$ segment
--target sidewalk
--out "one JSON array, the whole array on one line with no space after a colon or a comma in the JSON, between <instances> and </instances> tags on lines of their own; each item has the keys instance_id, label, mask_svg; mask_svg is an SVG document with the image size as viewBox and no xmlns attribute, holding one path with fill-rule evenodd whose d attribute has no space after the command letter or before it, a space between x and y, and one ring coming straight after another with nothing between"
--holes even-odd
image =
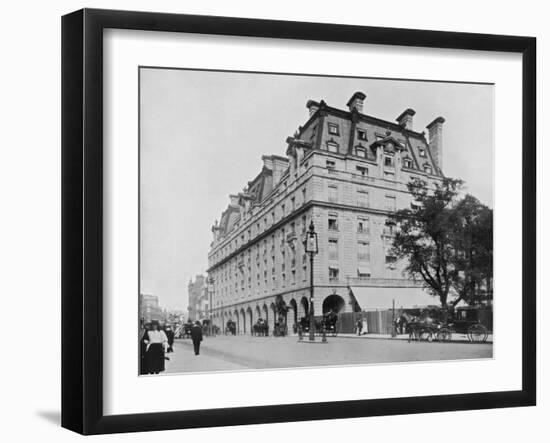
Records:
<instances>
[{"instance_id":1,"label":"sidewalk","mask_svg":"<svg viewBox=\"0 0 550 443\"><path fill-rule=\"evenodd\" d=\"M355 334L338 334L338 337L342 337L360 339L376 339L399 340L408 340L409 338L408 334L400 334L392 338L390 334L381 334L370 333L366 334L359 335ZM470 343L468 339L466 334L453 333L450 341L458 343ZM483 343L488 344L493 344L493 335L489 333L487 340ZM477 344L475 341L471 344Z\"/></svg>"}]
</instances>

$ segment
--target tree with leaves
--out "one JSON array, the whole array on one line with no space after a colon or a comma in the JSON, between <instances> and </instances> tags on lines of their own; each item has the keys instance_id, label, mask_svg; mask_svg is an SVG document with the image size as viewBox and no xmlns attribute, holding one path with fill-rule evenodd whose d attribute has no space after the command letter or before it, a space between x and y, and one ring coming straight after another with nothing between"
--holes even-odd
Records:
<instances>
[{"instance_id":1,"label":"tree with leaves","mask_svg":"<svg viewBox=\"0 0 550 443\"><path fill-rule=\"evenodd\" d=\"M454 266L459 270L453 277L453 288L457 296L453 304L456 305L461 299L470 304L479 303L483 299L492 299L493 251L493 211L471 195L467 195L459 201L455 208L459 222L455 232L455 246L456 252Z\"/></svg>"},{"instance_id":2,"label":"tree with leaves","mask_svg":"<svg viewBox=\"0 0 550 443\"><path fill-rule=\"evenodd\" d=\"M416 203L411 208L398 211L389 218L387 223L397 225L392 250L396 257L407 261L406 272L415 279L420 278L432 294L438 298L444 309L449 305L454 306L461 300L471 303L476 300L483 288L489 290L492 279L492 211L470 195L460 198L463 183L460 179L445 178L431 190L425 181L416 178L407 185Z\"/></svg>"}]
</instances>

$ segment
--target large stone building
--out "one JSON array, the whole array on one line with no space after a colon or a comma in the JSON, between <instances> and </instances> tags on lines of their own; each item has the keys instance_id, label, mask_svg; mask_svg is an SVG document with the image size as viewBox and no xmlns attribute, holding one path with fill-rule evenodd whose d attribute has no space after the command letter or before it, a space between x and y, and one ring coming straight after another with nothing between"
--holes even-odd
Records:
<instances>
[{"instance_id":1,"label":"large stone building","mask_svg":"<svg viewBox=\"0 0 550 443\"><path fill-rule=\"evenodd\" d=\"M309 260L304 251L303 240L311 220L318 234L319 252L314 261L314 312L319 315L332 309L341 312L390 308L395 300L396 307L412 307L433 303L418 281L412 281L403 274L403 264L390 254L394 227L386 224L387 216L396 210L415 204L405 185L413 178L422 178L431 186L442 179L442 117L438 117L427 126L428 136L413 129L414 110L406 108L393 123L364 113L365 94L357 91L349 100L347 110L333 108L324 102L308 101L309 120L287 139L286 156L271 155L262 157L263 169L239 194L230 195L230 203L212 228L213 240L209 254L209 277L213 278L212 298L214 323L222 326L230 319L236 321L239 332L248 332L258 317L265 318L272 328L276 311L276 297L280 296L289 308L287 319L289 327L309 312L310 297Z\"/></svg>"},{"instance_id":2,"label":"large stone building","mask_svg":"<svg viewBox=\"0 0 550 443\"><path fill-rule=\"evenodd\" d=\"M158 321L162 321L164 318L164 313L161 307L160 308L158 297L154 295L148 294L140 294L139 299L139 306L140 318L144 323L148 323L154 320Z\"/></svg>"},{"instance_id":3,"label":"large stone building","mask_svg":"<svg viewBox=\"0 0 550 443\"><path fill-rule=\"evenodd\" d=\"M188 318L193 321L201 320L208 316L209 310L207 289L205 277L202 275L196 275L195 281L191 280L188 285Z\"/></svg>"}]
</instances>

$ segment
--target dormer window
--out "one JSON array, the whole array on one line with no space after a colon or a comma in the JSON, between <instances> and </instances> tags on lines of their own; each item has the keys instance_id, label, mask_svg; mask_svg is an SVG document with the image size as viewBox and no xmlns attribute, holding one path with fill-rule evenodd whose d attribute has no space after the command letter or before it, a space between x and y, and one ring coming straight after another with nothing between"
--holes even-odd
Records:
<instances>
[{"instance_id":1,"label":"dormer window","mask_svg":"<svg viewBox=\"0 0 550 443\"><path fill-rule=\"evenodd\" d=\"M411 158L405 158L403 164L405 168L409 168L409 169L413 168L413 163Z\"/></svg>"},{"instance_id":2,"label":"dormer window","mask_svg":"<svg viewBox=\"0 0 550 443\"><path fill-rule=\"evenodd\" d=\"M358 129L357 132L357 137L358 139L363 141L367 141L367 134L366 130L360 129Z\"/></svg>"},{"instance_id":3,"label":"dormer window","mask_svg":"<svg viewBox=\"0 0 550 443\"><path fill-rule=\"evenodd\" d=\"M329 122L328 125L328 133L332 135L339 135L339 126L338 124Z\"/></svg>"},{"instance_id":4,"label":"dormer window","mask_svg":"<svg viewBox=\"0 0 550 443\"><path fill-rule=\"evenodd\" d=\"M419 156L422 157L426 157L426 150L423 148L419 148Z\"/></svg>"},{"instance_id":5,"label":"dormer window","mask_svg":"<svg viewBox=\"0 0 550 443\"><path fill-rule=\"evenodd\" d=\"M384 158L384 167L391 168L395 167L394 166L394 157L392 156L386 155Z\"/></svg>"},{"instance_id":6,"label":"dormer window","mask_svg":"<svg viewBox=\"0 0 550 443\"><path fill-rule=\"evenodd\" d=\"M431 166L426 164L424 167L424 172L428 174L432 174L433 172L433 170Z\"/></svg>"}]
</instances>

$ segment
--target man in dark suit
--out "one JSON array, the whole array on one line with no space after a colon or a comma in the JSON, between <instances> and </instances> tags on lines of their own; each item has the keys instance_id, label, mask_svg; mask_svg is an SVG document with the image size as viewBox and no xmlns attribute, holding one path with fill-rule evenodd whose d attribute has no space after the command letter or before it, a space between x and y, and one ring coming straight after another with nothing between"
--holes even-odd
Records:
<instances>
[{"instance_id":1,"label":"man in dark suit","mask_svg":"<svg viewBox=\"0 0 550 443\"><path fill-rule=\"evenodd\" d=\"M197 321L193 326L191 329L191 338L193 343L195 355L199 355L200 347L201 342L203 338L202 333L202 329L201 325L199 321Z\"/></svg>"},{"instance_id":2,"label":"man in dark suit","mask_svg":"<svg viewBox=\"0 0 550 443\"><path fill-rule=\"evenodd\" d=\"M172 326L167 325L165 331L168 341L168 347L166 352L168 353L175 352L173 351L173 347L175 336L175 334L171 327Z\"/></svg>"}]
</instances>

